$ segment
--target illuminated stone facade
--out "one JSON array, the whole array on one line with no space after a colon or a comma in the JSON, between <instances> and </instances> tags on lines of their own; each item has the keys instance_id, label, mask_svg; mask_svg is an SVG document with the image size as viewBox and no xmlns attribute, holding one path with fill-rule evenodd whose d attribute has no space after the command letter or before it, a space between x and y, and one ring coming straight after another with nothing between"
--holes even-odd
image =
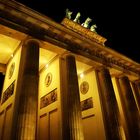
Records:
<instances>
[{"instance_id":1,"label":"illuminated stone facade","mask_svg":"<svg viewBox=\"0 0 140 140\"><path fill-rule=\"evenodd\" d=\"M60 23L56 23L49 18L17 2L9 0L0 1L0 72L6 73L2 93L0 107L0 140L26 139L27 140L34 139L43 140L127 140L131 140L140 138L140 119L140 102L140 83L139 79L140 73L140 64L135 62L128 58L118 53L104 45L105 38L82 27L66 18Z\"/></svg>"}]
</instances>

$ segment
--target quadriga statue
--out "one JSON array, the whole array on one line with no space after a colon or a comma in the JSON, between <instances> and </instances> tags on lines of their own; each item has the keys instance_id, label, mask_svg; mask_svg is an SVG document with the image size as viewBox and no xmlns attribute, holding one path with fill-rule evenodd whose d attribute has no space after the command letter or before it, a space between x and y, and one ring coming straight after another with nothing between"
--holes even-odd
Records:
<instances>
[{"instance_id":1,"label":"quadriga statue","mask_svg":"<svg viewBox=\"0 0 140 140\"><path fill-rule=\"evenodd\" d=\"M86 28L89 28L89 25L92 20L92 19L88 17L85 21L85 22L80 25L84 27Z\"/></svg>"},{"instance_id":2,"label":"quadriga statue","mask_svg":"<svg viewBox=\"0 0 140 140\"><path fill-rule=\"evenodd\" d=\"M98 25L94 24L90 27L90 29L92 32L96 32L97 34L96 30L97 26Z\"/></svg>"},{"instance_id":3,"label":"quadriga statue","mask_svg":"<svg viewBox=\"0 0 140 140\"><path fill-rule=\"evenodd\" d=\"M74 20L73 21L80 24L80 18L81 14L82 13L78 12Z\"/></svg>"},{"instance_id":4,"label":"quadriga statue","mask_svg":"<svg viewBox=\"0 0 140 140\"><path fill-rule=\"evenodd\" d=\"M71 19L71 16L73 12L69 11L68 7L66 10L66 14L65 17L69 19Z\"/></svg>"}]
</instances>

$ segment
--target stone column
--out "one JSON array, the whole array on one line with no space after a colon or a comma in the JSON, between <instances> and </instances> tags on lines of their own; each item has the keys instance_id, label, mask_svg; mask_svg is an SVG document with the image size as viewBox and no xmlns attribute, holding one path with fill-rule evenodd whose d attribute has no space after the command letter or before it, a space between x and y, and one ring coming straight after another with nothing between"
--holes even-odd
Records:
<instances>
[{"instance_id":1,"label":"stone column","mask_svg":"<svg viewBox=\"0 0 140 140\"><path fill-rule=\"evenodd\" d=\"M135 84L137 87L139 95L140 95L140 81L136 81ZM140 101L139 100L139 102L140 102Z\"/></svg>"},{"instance_id":2,"label":"stone column","mask_svg":"<svg viewBox=\"0 0 140 140\"><path fill-rule=\"evenodd\" d=\"M106 136L106 140L120 140L121 138L119 130L119 111L115 95L112 83L110 74L108 69L102 68L101 70L97 72L97 77L99 92L100 99L101 105L103 116L105 130Z\"/></svg>"},{"instance_id":3,"label":"stone column","mask_svg":"<svg viewBox=\"0 0 140 140\"><path fill-rule=\"evenodd\" d=\"M138 83L132 82L131 83L133 90L133 92L135 99L139 112L140 114L140 87L139 83L140 85L139 81Z\"/></svg>"},{"instance_id":4,"label":"stone column","mask_svg":"<svg viewBox=\"0 0 140 140\"><path fill-rule=\"evenodd\" d=\"M76 64L74 56L70 55L67 55L66 58L62 59L61 58L60 64L61 82L61 100L62 118L62 140L84 140L83 136L82 125L81 113L79 91L78 80L76 68Z\"/></svg>"},{"instance_id":5,"label":"stone column","mask_svg":"<svg viewBox=\"0 0 140 140\"><path fill-rule=\"evenodd\" d=\"M136 104L132 91L128 77L124 76L118 79L119 84L118 84L120 91L120 98L123 111L125 118L125 122L129 137L130 140L133 140L140 139L140 120L137 106L136 105Z\"/></svg>"},{"instance_id":6,"label":"stone column","mask_svg":"<svg viewBox=\"0 0 140 140\"><path fill-rule=\"evenodd\" d=\"M30 39L25 42L22 47L20 64L19 68L19 72L17 84L16 95L15 99L14 118L13 129L12 136L12 140L35 140L36 138L37 115L38 95L38 90L39 70L39 44L36 40Z\"/></svg>"}]
</instances>

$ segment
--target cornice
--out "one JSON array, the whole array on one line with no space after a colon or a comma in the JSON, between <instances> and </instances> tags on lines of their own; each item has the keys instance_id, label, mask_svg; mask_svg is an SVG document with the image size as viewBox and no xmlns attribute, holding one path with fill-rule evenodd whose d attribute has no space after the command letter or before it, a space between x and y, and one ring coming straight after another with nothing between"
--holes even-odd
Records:
<instances>
[{"instance_id":1,"label":"cornice","mask_svg":"<svg viewBox=\"0 0 140 140\"><path fill-rule=\"evenodd\" d=\"M104 42L105 43L107 39L94 32L90 31L89 29L85 28L79 24L75 22L72 22L74 21L67 19L69 18L64 18L61 23L61 24L70 29L80 34L80 35L92 40L93 41L98 43L104 46Z\"/></svg>"},{"instance_id":2,"label":"cornice","mask_svg":"<svg viewBox=\"0 0 140 140\"><path fill-rule=\"evenodd\" d=\"M4 1L0 1L0 16L1 24L2 24L9 27L32 36L39 39L52 43L60 47L70 51L74 53L91 59L108 67L112 67L120 70L127 73L132 74L139 76L140 74L140 64L139 64L119 53L104 45L97 41L91 40L91 39L81 35L78 33L68 28L63 25L57 23L46 16L39 13L23 5L12 0L2 0Z\"/></svg>"}]
</instances>

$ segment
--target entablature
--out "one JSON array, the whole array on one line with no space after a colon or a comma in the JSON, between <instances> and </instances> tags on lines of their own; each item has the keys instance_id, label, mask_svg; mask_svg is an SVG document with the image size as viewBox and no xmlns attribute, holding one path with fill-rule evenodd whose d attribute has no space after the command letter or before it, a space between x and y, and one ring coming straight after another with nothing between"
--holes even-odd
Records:
<instances>
[{"instance_id":1,"label":"entablature","mask_svg":"<svg viewBox=\"0 0 140 140\"><path fill-rule=\"evenodd\" d=\"M90 59L98 63L106 66L111 68L118 69L126 73L129 73L140 76L140 64L139 64L119 53L106 46L102 45L96 41L91 40L91 39L81 35L78 33L68 28L63 25L57 23L46 16L39 13L21 4L14 1L3 0L5 1L0 1L0 13L1 17L0 19L2 24L26 34L30 35L41 40L49 42L58 46L74 53L77 55L81 55Z\"/></svg>"}]
</instances>

